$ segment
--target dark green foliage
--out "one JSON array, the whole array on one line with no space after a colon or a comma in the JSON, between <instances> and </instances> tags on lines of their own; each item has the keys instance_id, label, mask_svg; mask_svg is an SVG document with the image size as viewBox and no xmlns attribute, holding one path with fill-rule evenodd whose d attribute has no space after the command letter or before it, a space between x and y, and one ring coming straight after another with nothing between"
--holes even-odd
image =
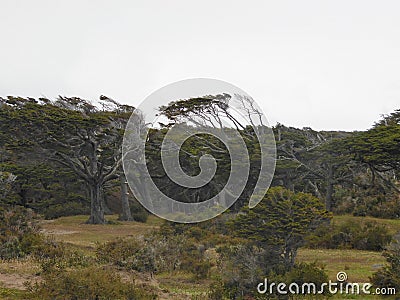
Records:
<instances>
[{"instance_id":1,"label":"dark green foliage","mask_svg":"<svg viewBox=\"0 0 400 300\"><path fill-rule=\"evenodd\" d=\"M0 169L10 172L16 176L13 188L7 199L4 203L11 203L20 205L32 209L36 212L43 215L46 219L50 219L65 216L90 213L90 200L86 196L83 182L76 179L73 172L69 171L50 162L45 163L32 159L31 161L19 160L15 162L11 162L0 164Z\"/></svg>"},{"instance_id":2,"label":"dark green foliage","mask_svg":"<svg viewBox=\"0 0 400 300\"><path fill-rule=\"evenodd\" d=\"M307 128L299 129L285 126L278 124L274 129L276 136L277 153L278 157L276 169L273 182L274 185L280 185L294 191L309 192L316 196L325 202L326 208L330 211L334 206L333 195L335 186L342 184L348 184L351 182L355 166L351 163L351 157L342 142L343 138L351 135L350 133L340 132L320 132Z\"/></svg>"},{"instance_id":3,"label":"dark green foliage","mask_svg":"<svg viewBox=\"0 0 400 300\"><path fill-rule=\"evenodd\" d=\"M1 202L16 204L31 208L49 218L66 215L87 213L93 195L105 194L114 187L101 181L91 190L94 181L81 172L92 163L97 164L99 172L105 174L111 171L106 177L111 181L117 178L113 164L118 162L119 148L124 126L133 108L119 104L105 96L100 99L108 102L100 110L84 99L73 97L60 97L55 100L9 97L0 99L0 170L17 175L15 183ZM307 128L299 129L277 124L273 129L276 136L277 152L277 165L273 183L297 192L308 192L324 201L327 209L337 213L349 213L388 218L400 218L398 194L400 188L399 181L399 109L383 118L368 131L355 133L318 131ZM218 161L217 174L212 182L199 189L187 189L176 186L166 175L160 162L158 150L163 137L172 123L194 117L203 117L215 109L225 114L231 95L221 94L172 102L167 106L161 108L161 113L172 122L160 130L154 129L150 131L149 145L146 149L147 164L154 181L163 192L184 202L203 201L217 194L226 182L230 167L226 149L216 138L208 135L193 136L185 142L180 152L180 161L183 169L190 175L199 173L198 160L202 154L212 154ZM245 190L230 210L239 211L248 201L259 172L260 146L250 127L237 125L248 149L251 167L249 178ZM145 221L147 215L145 210L137 210L134 202L133 218L138 221ZM97 217L95 221L103 222L102 216ZM114 212L120 212L114 207L109 207ZM93 149L92 142L97 145ZM96 205L101 205L101 200Z\"/></svg>"},{"instance_id":4,"label":"dark green foliage","mask_svg":"<svg viewBox=\"0 0 400 300\"><path fill-rule=\"evenodd\" d=\"M396 191L388 188L384 182L380 178L376 178L372 184L372 172L367 170L362 176L361 174L354 178L355 187L360 186L360 188L346 189L342 187L336 189L335 195L337 206L332 210L337 214L351 214L355 216L370 216L378 218L392 219L396 219L400 217L400 199Z\"/></svg>"},{"instance_id":5,"label":"dark green foliage","mask_svg":"<svg viewBox=\"0 0 400 300\"><path fill-rule=\"evenodd\" d=\"M86 215L90 214L90 209L88 205L87 204L85 205L80 202L67 202L64 204L58 204L50 206L47 209L43 210L43 212L45 219L53 219L65 216L82 215Z\"/></svg>"},{"instance_id":6,"label":"dark green foliage","mask_svg":"<svg viewBox=\"0 0 400 300\"><path fill-rule=\"evenodd\" d=\"M171 120L174 121L181 118L189 117L189 116L206 114L212 112L217 107L225 111L228 107L228 103L231 98L231 95L224 93L223 94L213 95L206 95L201 97L174 101L165 106L160 107L160 111Z\"/></svg>"},{"instance_id":7,"label":"dark green foliage","mask_svg":"<svg viewBox=\"0 0 400 300\"><path fill-rule=\"evenodd\" d=\"M167 176L163 167L161 157L161 152L156 149L161 149L161 144L166 132L164 129L159 131L151 131L149 135L149 139L146 145L146 152L147 166L152 179L163 193L181 202L201 202L209 199L218 194L227 181L229 176L230 164L229 153L223 143L213 136L204 134L202 135L196 135L187 139L180 150L180 164L185 173L193 176L198 174L200 170L198 163L200 157L206 154L210 154L218 160L216 174L212 181L200 188L188 189L177 184Z\"/></svg>"},{"instance_id":8,"label":"dark green foliage","mask_svg":"<svg viewBox=\"0 0 400 300\"><path fill-rule=\"evenodd\" d=\"M262 202L252 209L245 208L238 215L236 219L232 221L231 225L235 235L252 240L259 246L272 248L284 258L285 265L288 267L293 266L298 248L304 244L305 237L314 231L321 224L329 220L330 214L325 211L323 203L321 201L310 194L302 193L295 193L281 187L274 187L269 190Z\"/></svg>"},{"instance_id":9,"label":"dark green foliage","mask_svg":"<svg viewBox=\"0 0 400 300\"><path fill-rule=\"evenodd\" d=\"M377 172L394 169L398 171L400 170L400 110L396 110L396 111L386 116L381 120L371 129L365 132L361 132L354 137L349 143L354 154L357 159L367 164Z\"/></svg>"}]
</instances>

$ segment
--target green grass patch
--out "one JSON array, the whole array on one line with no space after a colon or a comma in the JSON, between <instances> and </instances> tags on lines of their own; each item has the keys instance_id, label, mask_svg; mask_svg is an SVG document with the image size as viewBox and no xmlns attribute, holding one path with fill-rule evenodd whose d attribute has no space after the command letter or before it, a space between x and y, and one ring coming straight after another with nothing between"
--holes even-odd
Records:
<instances>
[{"instance_id":1,"label":"green grass patch","mask_svg":"<svg viewBox=\"0 0 400 300\"><path fill-rule=\"evenodd\" d=\"M341 271L346 272L350 282L369 282L369 278L381 265L385 264L385 260L382 256L380 252L376 252L356 250L328 249L300 249L297 258L298 262L317 262L317 264L323 266L328 275L330 280L336 280L336 274Z\"/></svg>"}]
</instances>

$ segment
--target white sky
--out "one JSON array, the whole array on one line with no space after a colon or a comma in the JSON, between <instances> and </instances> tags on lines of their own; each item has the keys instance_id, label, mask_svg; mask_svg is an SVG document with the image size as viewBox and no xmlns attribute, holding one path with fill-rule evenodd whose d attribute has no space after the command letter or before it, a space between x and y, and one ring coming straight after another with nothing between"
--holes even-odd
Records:
<instances>
[{"instance_id":1,"label":"white sky","mask_svg":"<svg viewBox=\"0 0 400 300\"><path fill-rule=\"evenodd\" d=\"M223 1L192 1L186 0L132 1L32 1L0 0L0 96L12 95L53 98L58 95L75 96L93 100L104 94L121 102L136 106L153 91L167 84L187 78L206 77L227 81L246 91L261 105L271 125L277 122L298 127L309 126L316 129L362 130L368 128L384 114L400 107L400 1L294 1Z\"/></svg>"}]
</instances>

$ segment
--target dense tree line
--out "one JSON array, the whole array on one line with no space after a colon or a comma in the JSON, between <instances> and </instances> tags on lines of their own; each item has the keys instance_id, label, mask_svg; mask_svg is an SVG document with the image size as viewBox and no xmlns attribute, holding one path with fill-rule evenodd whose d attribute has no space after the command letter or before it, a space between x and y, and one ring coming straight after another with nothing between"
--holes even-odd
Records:
<instances>
[{"instance_id":1,"label":"dense tree line","mask_svg":"<svg viewBox=\"0 0 400 300\"><path fill-rule=\"evenodd\" d=\"M90 213L89 223L105 223L104 212L119 210L124 219L132 219L127 205L125 180L121 175L121 146L124 129L134 108L102 96L100 100L101 106L96 106L85 100L75 97L60 97L56 100L9 97L0 99L0 190L3 203L12 203L31 208L50 217L62 216L62 209L70 214ZM309 128L298 129L278 124L273 127L277 148L276 171L272 182L272 186L283 186L291 191L311 193L323 201L327 210L339 213L349 213L396 218L400 216L399 206L400 134L400 110L381 118L370 130L363 132L316 131ZM219 110L226 113L242 135L248 149L251 167L249 179L243 192L233 207L236 212L247 203L255 185L260 167L260 145L251 126L242 124L224 110L230 96L225 94L173 102L159 109L171 122L160 129L152 129L146 149L147 165L153 180L164 193L176 197L183 202L201 202L217 194L226 183L230 168L229 150L216 137L200 134L188 139L180 150L180 162L184 171L195 176L199 171L198 159L205 154L212 154L218 162L216 175L211 182L200 188L189 189L180 187L169 179L164 170L160 158L160 145L169 127L175 123L195 116L205 119L205 115ZM119 193L120 185L124 191ZM233 195L226 194L227 199Z\"/></svg>"}]
</instances>

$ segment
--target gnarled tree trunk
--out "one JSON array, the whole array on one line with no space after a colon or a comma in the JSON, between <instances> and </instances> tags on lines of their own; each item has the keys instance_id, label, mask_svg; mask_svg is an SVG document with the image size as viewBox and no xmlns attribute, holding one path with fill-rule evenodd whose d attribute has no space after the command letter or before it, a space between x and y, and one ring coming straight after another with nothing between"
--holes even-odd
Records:
<instances>
[{"instance_id":1,"label":"gnarled tree trunk","mask_svg":"<svg viewBox=\"0 0 400 300\"><path fill-rule=\"evenodd\" d=\"M87 221L88 224L105 224L106 222L104 216L104 209L103 205L104 203L102 197L101 186L100 182L95 184L90 184L89 186L91 202L91 214L88 220Z\"/></svg>"}]
</instances>

